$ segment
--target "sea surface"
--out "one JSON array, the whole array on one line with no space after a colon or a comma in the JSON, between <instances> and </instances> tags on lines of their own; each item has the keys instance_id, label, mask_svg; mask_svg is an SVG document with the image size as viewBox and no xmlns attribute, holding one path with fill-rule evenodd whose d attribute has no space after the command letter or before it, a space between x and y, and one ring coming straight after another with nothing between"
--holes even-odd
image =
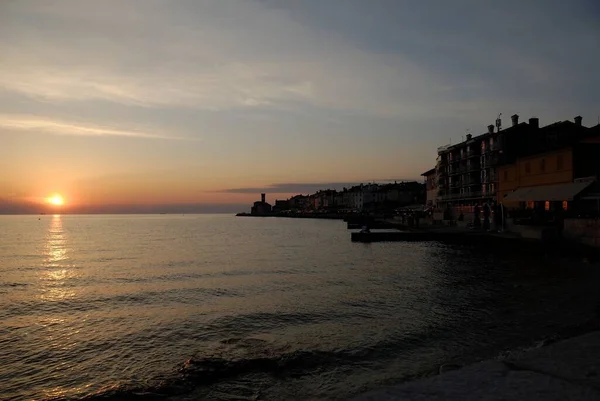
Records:
<instances>
[{"instance_id":1,"label":"sea surface","mask_svg":"<svg viewBox=\"0 0 600 401\"><path fill-rule=\"evenodd\" d=\"M545 257L541 254L506 251L491 253L484 249L429 243L352 243L343 221L264 218L237 218L226 215L102 215L93 216L0 216L0 400L98 399L156 399L156 394L167 394L171 400L311 400L315 399L342 400L364 391L431 373L446 363L468 363L497 356L504 351L527 346L593 317L599 298L600 267L578 261Z\"/></svg>"}]
</instances>

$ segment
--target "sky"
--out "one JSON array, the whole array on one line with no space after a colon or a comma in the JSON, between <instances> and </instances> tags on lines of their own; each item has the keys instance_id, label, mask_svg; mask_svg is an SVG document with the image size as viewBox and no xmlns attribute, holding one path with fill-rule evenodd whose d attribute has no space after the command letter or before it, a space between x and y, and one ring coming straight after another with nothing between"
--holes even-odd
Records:
<instances>
[{"instance_id":1,"label":"sky","mask_svg":"<svg viewBox=\"0 0 600 401\"><path fill-rule=\"evenodd\" d=\"M420 179L420 174L434 166L437 146L460 141L466 132L482 134L501 112L504 126L510 125L510 115L518 113L522 120L538 116L541 125L582 115L584 125L596 125L600 111L600 51L600 3L595 0L557 1L413 0L170 0L2 0L0 8L0 212L20 212L58 192L67 200L63 210L79 211L192 210L194 204L206 211L238 209L267 192L267 200L360 182Z\"/></svg>"}]
</instances>

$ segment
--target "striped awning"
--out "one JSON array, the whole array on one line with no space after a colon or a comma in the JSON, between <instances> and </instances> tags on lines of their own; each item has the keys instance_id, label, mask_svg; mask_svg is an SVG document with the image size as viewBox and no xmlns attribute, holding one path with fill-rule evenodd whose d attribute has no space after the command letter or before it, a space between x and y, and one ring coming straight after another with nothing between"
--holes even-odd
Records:
<instances>
[{"instance_id":1,"label":"striped awning","mask_svg":"<svg viewBox=\"0 0 600 401\"><path fill-rule=\"evenodd\" d=\"M504 197L503 201L570 201L594 182L592 181L584 181L582 182L576 182L560 184L518 188Z\"/></svg>"}]
</instances>

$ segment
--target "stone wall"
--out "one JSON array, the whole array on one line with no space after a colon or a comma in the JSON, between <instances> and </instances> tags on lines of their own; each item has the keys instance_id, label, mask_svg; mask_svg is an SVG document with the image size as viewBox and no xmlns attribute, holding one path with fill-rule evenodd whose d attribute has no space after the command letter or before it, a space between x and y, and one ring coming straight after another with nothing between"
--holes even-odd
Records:
<instances>
[{"instance_id":1,"label":"stone wall","mask_svg":"<svg viewBox=\"0 0 600 401\"><path fill-rule=\"evenodd\" d=\"M564 230L563 234L565 238L579 242L591 246L600 247L600 219L565 219L564 226Z\"/></svg>"}]
</instances>

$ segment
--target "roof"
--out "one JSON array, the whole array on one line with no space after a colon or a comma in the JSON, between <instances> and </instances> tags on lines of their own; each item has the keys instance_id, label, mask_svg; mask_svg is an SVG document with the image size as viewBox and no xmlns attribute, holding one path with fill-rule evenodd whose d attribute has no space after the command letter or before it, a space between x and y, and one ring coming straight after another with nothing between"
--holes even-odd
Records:
<instances>
[{"instance_id":1,"label":"roof","mask_svg":"<svg viewBox=\"0 0 600 401\"><path fill-rule=\"evenodd\" d=\"M594 182L595 181L584 181L540 186L519 188L505 196L503 200L508 201L570 201Z\"/></svg>"},{"instance_id":2,"label":"roof","mask_svg":"<svg viewBox=\"0 0 600 401\"><path fill-rule=\"evenodd\" d=\"M421 174L421 176L426 176L435 174L436 170L436 168L433 168Z\"/></svg>"},{"instance_id":3,"label":"roof","mask_svg":"<svg viewBox=\"0 0 600 401\"><path fill-rule=\"evenodd\" d=\"M525 122L521 122L516 125L511 126L500 130L501 131L496 130L492 133L488 132L481 134L473 136L469 139L464 140L458 143L453 145L449 145L442 147L438 148L438 154L446 153L450 151L464 147L478 141L485 139L489 137L495 137L499 135L510 134L514 132L523 131L529 129L529 124Z\"/></svg>"}]
</instances>

